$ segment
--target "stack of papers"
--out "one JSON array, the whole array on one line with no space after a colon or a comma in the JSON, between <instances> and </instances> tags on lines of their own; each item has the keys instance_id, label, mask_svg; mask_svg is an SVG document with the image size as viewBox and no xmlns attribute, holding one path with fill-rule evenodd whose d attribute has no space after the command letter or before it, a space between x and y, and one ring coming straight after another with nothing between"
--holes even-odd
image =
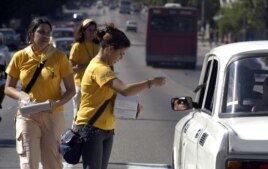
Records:
<instances>
[{"instance_id":1,"label":"stack of papers","mask_svg":"<svg viewBox=\"0 0 268 169\"><path fill-rule=\"evenodd\" d=\"M119 94L118 93L115 102L114 111L114 115L118 118L132 119L136 119L138 114L137 111L139 102L139 98L136 94L136 96L123 96Z\"/></svg>"},{"instance_id":2,"label":"stack of papers","mask_svg":"<svg viewBox=\"0 0 268 169\"><path fill-rule=\"evenodd\" d=\"M37 113L44 111L50 111L51 109L51 105L49 101L45 101L45 102L38 103L26 105L19 108L19 109L21 113L21 114L26 115Z\"/></svg>"}]
</instances>

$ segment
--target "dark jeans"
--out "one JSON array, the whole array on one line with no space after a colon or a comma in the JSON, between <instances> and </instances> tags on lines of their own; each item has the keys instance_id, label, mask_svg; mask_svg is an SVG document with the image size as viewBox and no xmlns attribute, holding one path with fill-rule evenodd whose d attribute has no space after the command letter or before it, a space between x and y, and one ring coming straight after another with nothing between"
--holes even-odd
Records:
<instances>
[{"instance_id":1,"label":"dark jeans","mask_svg":"<svg viewBox=\"0 0 268 169\"><path fill-rule=\"evenodd\" d=\"M107 169L108 164L113 144L114 130L104 130L96 128L93 129L97 131L93 133L89 135L89 137L88 141L83 144L82 149L83 168L86 169ZM78 125L73 127L79 130L83 127L82 125Z\"/></svg>"}]
</instances>

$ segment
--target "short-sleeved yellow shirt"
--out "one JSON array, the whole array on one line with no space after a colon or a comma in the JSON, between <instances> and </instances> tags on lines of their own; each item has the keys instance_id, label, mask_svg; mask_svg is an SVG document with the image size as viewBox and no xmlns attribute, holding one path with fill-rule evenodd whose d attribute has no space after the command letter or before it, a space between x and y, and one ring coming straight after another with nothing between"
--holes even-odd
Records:
<instances>
[{"instance_id":1,"label":"short-sleeved yellow shirt","mask_svg":"<svg viewBox=\"0 0 268 169\"><path fill-rule=\"evenodd\" d=\"M99 50L99 45L92 42L84 42L80 43L76 42L77 43L74 43L72 47L70 52L70 56L69 59L73 61L79 65L85 64L89 64L92 58L96 56ZM74 78L76 87L81 85L81 81L84 73L75 73Z\"/></svg>"},{"instance_id":2,"label":"short-sleeved yellow shirt","mask_svg":"<svg viewBox=\"0 0 268 169\"><path fill-rule=\"evenodd\" d=\"M116 78L116 75L109 65L105 64L98 58L93 58L86 70L83 77L81 85L81 101L75 124L87 124L88 122L105 101L112 98L102 114L94 124L94 126L105 130L109 130L114 129L115 125L115 117L113 113L113 109L115 97L115 91L106 85L105 84L112 79Z\"/></svg>"},{"instance_id":3,"label":"short-sleeved yellow shirt","mask_svg":"<svg viewBox=\"0 0 268 169\"><path fill-rule=\"evenodd\" d=\"M61 84L61 80L65 77L73 73L72 67L71 66L66 55L62 51L56 50L51 57L49 57L45 63L44 67L42 69L40 74L34 84L29 94L37 102L41 102L45 101L49 99L56 100L60 98L62 93ZM32 78L40 62L30 57L24 49L22 49L14 54L5 72L12 77L16 78L20 80L22 86L22 90L24 90ZM63 106L59 106L54 112L63 112ZM35 54L36 58L41 58L41 55Z\"/></svg>"}]
</instances>

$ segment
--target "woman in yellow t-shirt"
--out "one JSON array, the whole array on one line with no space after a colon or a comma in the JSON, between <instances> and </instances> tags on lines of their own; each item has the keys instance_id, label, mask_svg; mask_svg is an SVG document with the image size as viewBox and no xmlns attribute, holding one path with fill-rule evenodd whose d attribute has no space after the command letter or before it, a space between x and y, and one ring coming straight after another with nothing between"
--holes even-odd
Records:
<instances>
[{"instance_id":1,"label":"woman in yellow t-shirt","mask_svg":"<svg viewBox=\"0 0 268 169\"><path fill-rule=\"evenodd\" d=\"M98 30L96 34L100 42L100 49L98 53L91 61L86 70L82 79L81 88L81 101L79 110L77 113L77 117L75 121L74 130L81 132L82 127L87 123L106 100L109 100L108 105L94 124L93 132L89 133L87 142L83 145L82 149L83 167L93 169L106 169L108 164L112 147L115 123L115 117L113 111L114 101L116 93L120 93L121 95L128 96L135 95L154 86L161 86L165 84L165 77L158 77L130 84L126 84L118 78L116 74L111 67L124 56L126 51L130 46L130 41L122 31L118 29L111 23L103 30Z\"/></svg>"},{"instance_id":2,"label":"woman in yellow t-shirt","mask_svg":"<svg viewBox=\"0 0 268 169\"><path fill-rule=\"evenodd\" d=\"M62 169L63 167L60 154L58 150L59 148L60 136L63 132L64 128L64 123L63 104L69 101L75 95L75 88L73 78L73 72L67 57L63 52L56 49L50 44L49 44L52 27L51 23L46 18L34 18L30 25L27 34L27 40L29 44L27 47L15 53L6 70L7 78L5 88L5 94L12 98L20 101L20 103L29 104L33 101L38 103L48 101L50 106L47 110L34 113L18 111L16 117L16 149L19 156L21 169L38 169L40 160L44 169ZM24 92L32 78L36 70L42 63L44 65L40 73L32 87L28 92ZM21 82L22 89L18 90L16 87L18 81ZM63 82L65 89L63 93L61 87L61 82Z\"/></svg>"},{"instance_id":3,"label":"woman in yellow t-shirt","mask_svg":"<svg viewBox=\"0 0 268 169\"><path fill-rule=\"evenodd\" d=\"M74 78L76 90L76 94L73 98L74 116L74 119L79 108L80 101L81 95L80 87L81 85L81 81L85 70L92 58L98 53L99 47L98 42L96 39L95 33L97 28L97 25L95 21L91 19L84 19L76 30L74 43L72 46L70 53L70 57L69 59L72 65L74 73Z\"/></svg>"}]
</instances>

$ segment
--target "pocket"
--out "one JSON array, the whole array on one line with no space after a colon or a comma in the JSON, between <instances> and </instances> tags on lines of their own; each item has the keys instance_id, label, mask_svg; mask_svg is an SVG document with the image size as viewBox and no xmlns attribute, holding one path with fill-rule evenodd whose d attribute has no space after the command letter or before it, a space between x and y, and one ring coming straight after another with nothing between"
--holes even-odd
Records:
<instances>
[{"instance_id":1,"label":"pocket","mask_svg":"<svg viewBox=\"0 0 268 169\"><path fill-rule=\"evenodd\" d=\"M16 148L17 154L23 154L25 151L23 144L24 145L23 143L24 141L22 132L18 132L20 133L16 133Z\"/></svg>"}]
</instances>

